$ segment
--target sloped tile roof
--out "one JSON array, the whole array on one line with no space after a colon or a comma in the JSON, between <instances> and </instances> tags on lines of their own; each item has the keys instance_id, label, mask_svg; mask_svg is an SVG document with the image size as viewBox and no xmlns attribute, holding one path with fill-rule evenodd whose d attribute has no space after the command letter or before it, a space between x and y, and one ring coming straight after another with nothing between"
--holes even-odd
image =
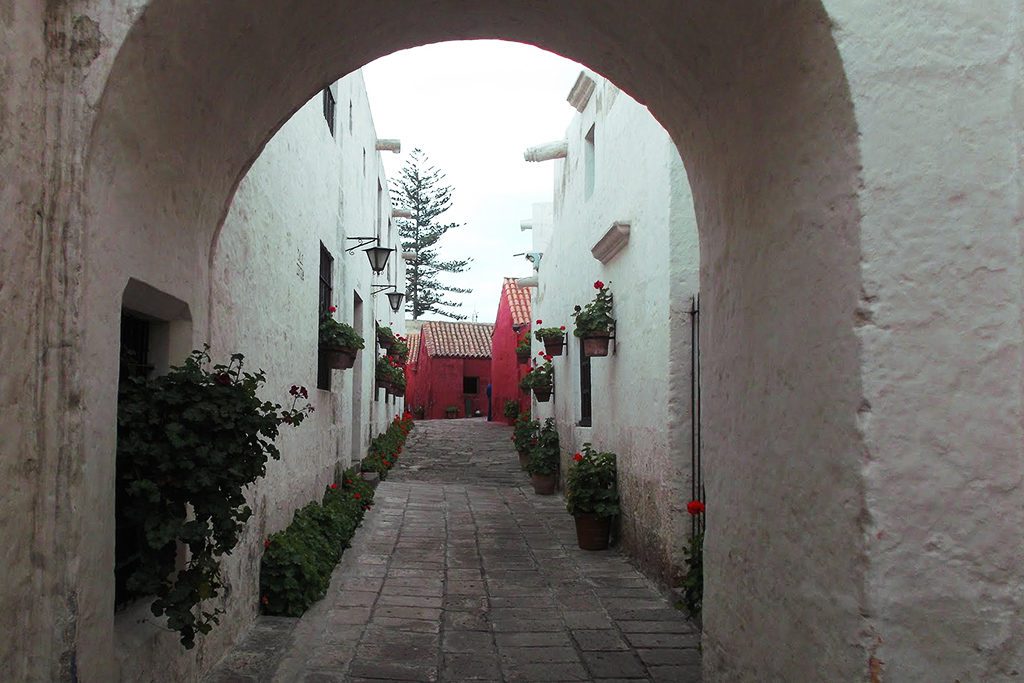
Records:
<instances>
[{"instance_id":1,"label":"sloped tile roof","mask_svg":"<svg viewBox=\"0 0 1024 683\"><path fill-rule=\"evenodd\" d=\"M409 348L409 354L407 360L407 364L415 364L418 359L420 340L420 332L408 332L406 342Z\"/></svg>"},{"instance_id":2,"label":"sloped tile roof","mask_svg":"<svg viewBox=\"0 0 1024 683\"><path fill-rule=\"evenodd\" d=\"M530 293L528 288L522 288L517 285L515 278L505 277L504 282L502 296L507 300L512 314L512 325L519 325L529 324L532 318Z\"/></svg>"},{"instance_id":3,"label":"sloped tile roof","mask_svg":"<svg viewBox=\"0 0 1024 683\"><path fill-rule=\"evenodd\" d=\"M491 354L491 338L494 326L490 323L473 323L434 321L425 322L420 333L424 335L425 349L428 355L438 357L489 358Z\"/></svg>"}]
</instances>

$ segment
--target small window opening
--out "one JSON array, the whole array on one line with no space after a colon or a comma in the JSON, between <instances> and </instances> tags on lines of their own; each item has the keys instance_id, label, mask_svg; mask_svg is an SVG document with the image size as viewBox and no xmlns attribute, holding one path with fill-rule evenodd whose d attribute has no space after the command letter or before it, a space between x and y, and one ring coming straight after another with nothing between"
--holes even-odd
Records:
<instances>
[{"instance_id":1,"label":"small window opening","mask_svg":"<svg viewBox=\"0 0 1024 683\"><path fill-rule=\"evenodd\" d=\"M333 303L333 265L334 259L329 250L321 243L320 247L319 282L319 306L317 324L319 329L319 318L329 313L328 309ZM323 356L318 350L317 389L331 390L331 370L327 365Z\"/></svg>"},{"instance_id":2,"label":"small window opening","mask_svg":"<svg viewBox=\"0 0 1024 683\"><path fill-rule=\"evenodd\" d=\"M326 87L323 91L323 114L327 122L331 135L335 135L336 109L336 99L330 87Z\"/></svg>"},{"instance_id":3,"label":"small window opening","mask_svg":"<svg viewBox=\"0 0 1024 683\"><path fill-rule=\"evenodd\" d=\"M584 427L588 427L592 426L592 404L591 400L592 396L591 381L591 359L583 354L581 348L577 354L580 359L580 419L578 425Z\"/></svg>"},{"instance_id":4,"label":"small window opening","mask_svg":"<svg viewBox=\"0 0 1024 683\"><path fill-rule=\"evenodd\" d=\"M478 393L479 389L479 377L463 377L463 394L470 394L474 395Z\"/></svg>"},{"instance_id":5,"label":"small window opening","mask_svg":"<svg viewBox=\"0 0 1024 683\"><path fill-rule=\"evenodd\" d=\"M595 183L595 126L591 126L585 137L584 152L585 194L585 198L589 199L593 194Z\"/></svg>"}]
</instances>

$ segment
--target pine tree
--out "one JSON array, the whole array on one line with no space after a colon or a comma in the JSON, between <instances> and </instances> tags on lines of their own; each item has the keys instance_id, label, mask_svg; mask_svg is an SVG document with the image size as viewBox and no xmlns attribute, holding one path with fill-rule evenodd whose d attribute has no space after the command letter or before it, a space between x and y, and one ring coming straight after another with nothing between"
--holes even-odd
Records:
<instances>
[{"instance_id":1,"label":"pine tree","mask_svg":"<svg viewBox=\"0 0 1024 683\"><path fill-rule=\"evenodd\" d=\"M444 234L461 225L457 223L440 223L435 220L450 208L452 203L452 187L444 183L445 174L429 164L425 154L418 147L410 153L397 180L392 181L392 195L399 208L407 209L412 215L412 219L398 219L403 250L417 252L417 258L406 270L406 310L415 320L425 313L434 312L459 321L468 317L455 312L463 303L449 300L444 295L470 293L471 289L444 284L439 277L445 273L461 273L467 270L472 259L440 260L436 244Z\"/></svg>"}]
</instances>

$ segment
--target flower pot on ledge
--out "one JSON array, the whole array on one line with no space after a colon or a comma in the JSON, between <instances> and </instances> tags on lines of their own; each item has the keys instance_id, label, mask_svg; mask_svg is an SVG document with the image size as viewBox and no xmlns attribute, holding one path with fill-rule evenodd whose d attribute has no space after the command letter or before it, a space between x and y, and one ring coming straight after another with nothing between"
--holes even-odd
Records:
<instances>
[{"instance_id":1,"label":"flower pot on ledge","mask_svg":"<svg viewBox=\"0 0 1024 683\"><path fill-rule=\"evenodd\" d=\"M604 550L608 548L611 522L611 517L599 517L592 513L579 513L574 516L578 545L583 550Z\"/></svg>"},{"instance_id":2,"label":"flower pot on ledge","mask_svg":"<svg viewBox=\"0 0 1024 683\"><path fill-rule=\"evenodd\" d=\"M357 353L356 349L320 347L320 352L324 362L330 369L349 369L353 367Z\"/></svg>"},{"instance_id":3,"label":"flower pot on ledge","mask_svg":"<svg viewBox=\"0 0 1024 683\"><path fill-rule=\"evenodd\" d=\"M582 349L584 357L604 357L608 355L610 335L610 332L592 332L581 338L582 340Z\"/></svg>"},{"instance_id":4,"label":"flower pot on ledge","mask_svg":"<svg viewBox=\"0 0 1024 683\"><path fill-rule=\"evenodd\" d=\"M551 392L551 387L534 387L533 392L535 397L538 402L547 402L550 400Z\"/></svg>"},{"instance_id":5,"label":"flower pot on ledge","mask_svg":"<svg viewBox=\"0 0 1024 683\"><path fill-rule=\"evenodd\" d=\"M538 474L531 474L531 483L534 489L535 494L540 495L554 495L556 486L556 474L550 474L546 475Z\"/></svg>"}]
</instances>

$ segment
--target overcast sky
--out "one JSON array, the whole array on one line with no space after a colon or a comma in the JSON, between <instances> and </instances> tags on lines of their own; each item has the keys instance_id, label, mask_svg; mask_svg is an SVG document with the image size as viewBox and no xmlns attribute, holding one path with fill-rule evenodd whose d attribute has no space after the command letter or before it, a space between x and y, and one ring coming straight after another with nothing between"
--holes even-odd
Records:
<instances>
[{"instance_id":1,"label":"overcast sky","mask_svg":"<svg viewBox=\"0 0 1024 683\"><path fill-rule=\"evenodd\" d=\"M519 221L530 218L532 203L552 201L553 163L526 163L522 154L527 147L562 138L575 111L565 100L582 67L568 60L530 46L496 41L468 41L437 44L399 52L369 64L363 70L378 137L401 139L403 154L382 154L389 178L396 177L408 152L419 146L437 168L445 172L454 196L453 208L440 218L466 224L451 231L439 242L443 258L474 258L468 273L446 276L453 284L474 289L472 294L451 296L463 302L461 312L486 323L494 320L503 276L531 276L533 267L523 258L511 255L529 250L532 234L520 232Z\"/></svg>"}]
</instances>

